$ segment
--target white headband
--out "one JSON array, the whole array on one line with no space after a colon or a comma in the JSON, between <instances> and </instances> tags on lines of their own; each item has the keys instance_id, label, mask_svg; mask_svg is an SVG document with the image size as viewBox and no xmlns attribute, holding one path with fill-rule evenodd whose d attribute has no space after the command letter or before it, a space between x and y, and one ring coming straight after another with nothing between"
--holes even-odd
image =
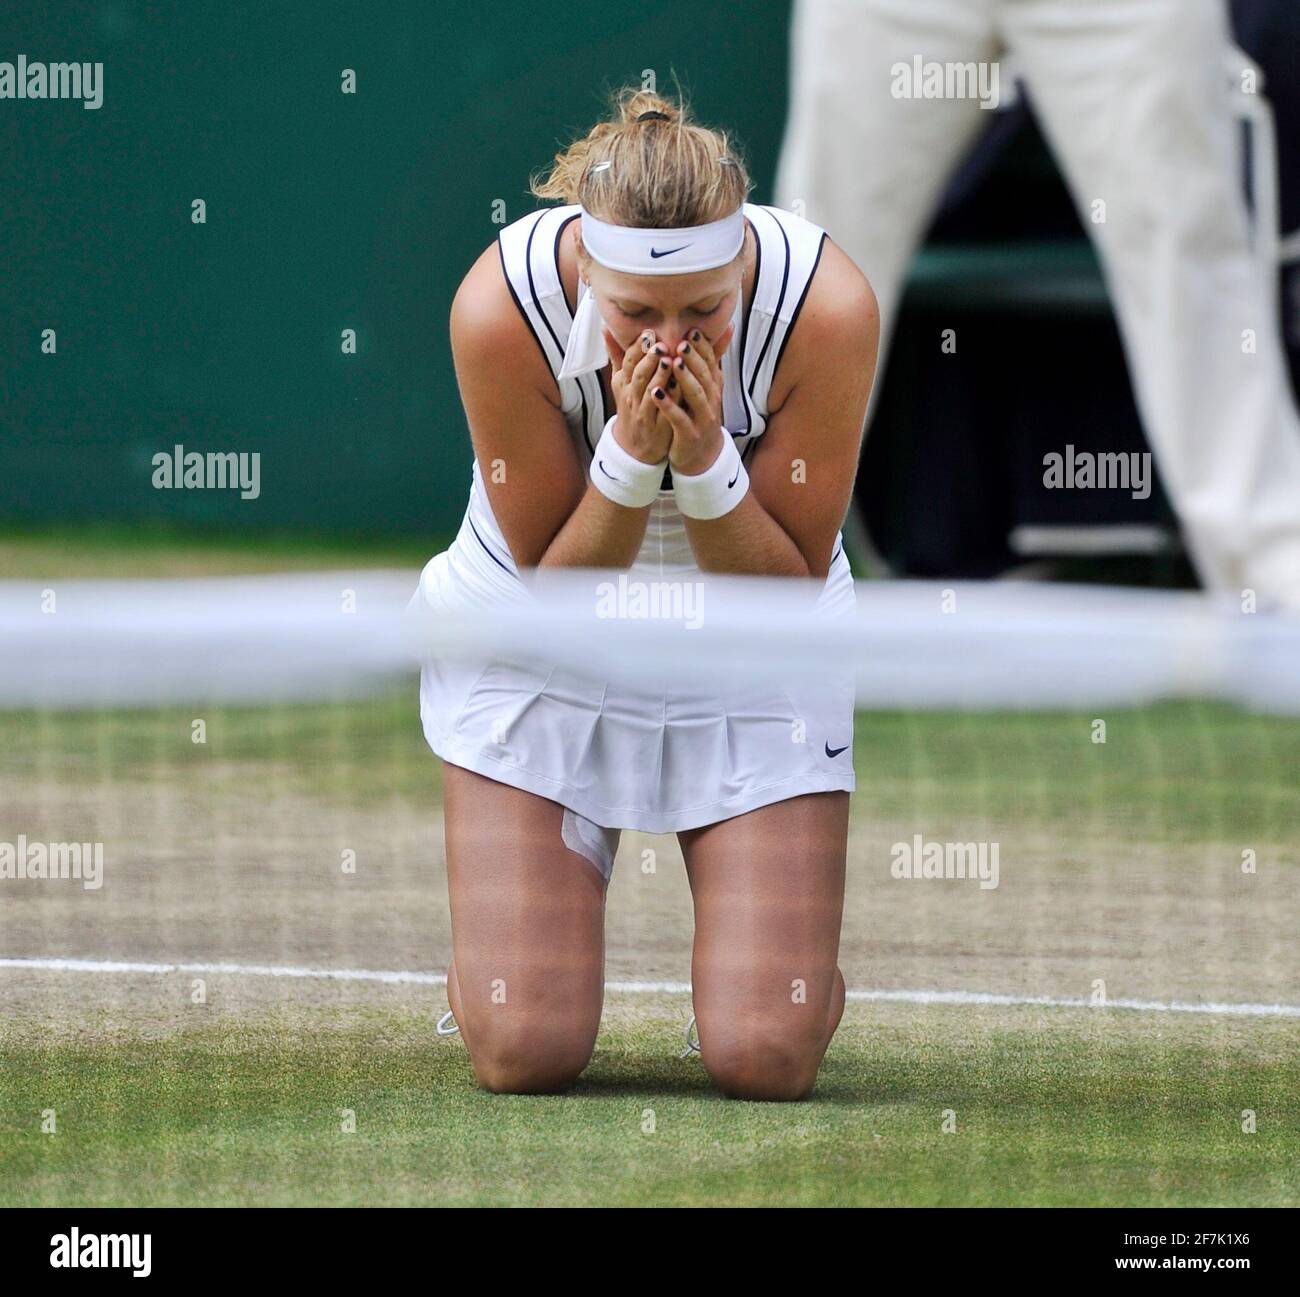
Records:
<instances>
[{"instance_id":1,"label":"white headband","mask_svg":"<svg viewBox=\"0 0 1300 1297\"><path fill-rule=\"evenodd\" d=\"M743 205L730 215L703 225L665 229L639 228L612 224L595 217L584 208L581 212L583 245L595 262L615 271L646 275L684 274L715 268L730 263L741 251L745 235Z\"/></svg>"}]
</instances>

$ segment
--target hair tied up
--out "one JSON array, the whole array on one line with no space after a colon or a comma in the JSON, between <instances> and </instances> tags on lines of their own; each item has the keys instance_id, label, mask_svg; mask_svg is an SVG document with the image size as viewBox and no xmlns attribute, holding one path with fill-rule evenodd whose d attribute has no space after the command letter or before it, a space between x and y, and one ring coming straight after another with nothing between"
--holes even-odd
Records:
<instances>
[{"instance_id":1,"label":"hair tied up","mask_svg":"<svg viewBox=\"0 0 1300 1297\"><path fill-rule=\"evenodd\" d=\"M530 177L530 192L539 199L582 205L593 215L612 224L651 229L690 228L729 216L746 201L751 185L742 154L729 134L694 122L684 100L669 99L631 84L610 94L610 111L586 133L555 154L550 170Z\"/></svg>"}]
</instances>

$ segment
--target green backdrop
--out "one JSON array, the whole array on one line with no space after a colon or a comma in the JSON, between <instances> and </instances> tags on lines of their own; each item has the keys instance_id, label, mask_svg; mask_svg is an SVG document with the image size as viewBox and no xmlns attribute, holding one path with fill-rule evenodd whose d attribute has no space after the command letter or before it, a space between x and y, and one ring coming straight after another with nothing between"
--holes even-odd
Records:
<instances>
[{"instance_id":1,"label":"green backdrop","mask_svg":"<svg viewBox=\"0 0 1300 1297\"><path fill-rule=\"evenodd\" d=\"M105 0L87 5L20 0L0 13L0 61L103 62L104 104L93 112L72 101L0 99L0 522L163 519L241 529L303 527L381 532L448 532L460 520L472 458L449 355L447 315L459 279L495 234L493 203L503 199L507 221L531 209L527 176L601 113L604 91L653 70L662 91L679 75L703 120L732 128L751 161L757 202L769 201L786 102L788 4L721 0L611 5L608 0L470 5ZM180 442L187 450L259 452L261 497L242 501L237 491L154 489L151 458ZM358 93L340 93L342 69L356 69ZM42 330L57 330L57 355L41 354ZM341 332L356 329L357 355L341 353ZM191 222L193 199L206 201L206 225Z\"/></svg>"}]
</instances>

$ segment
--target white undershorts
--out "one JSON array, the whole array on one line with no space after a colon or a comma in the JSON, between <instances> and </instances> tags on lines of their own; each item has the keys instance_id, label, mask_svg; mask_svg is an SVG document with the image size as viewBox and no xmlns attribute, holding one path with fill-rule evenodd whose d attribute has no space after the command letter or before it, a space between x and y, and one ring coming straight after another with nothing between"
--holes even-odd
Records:
<instances>
[{"instance_id":1,"label":"white undershorts","mask_svg":"<svg viewBox=\"0 0 1300 1297\"><path fill-rule=\"evenodd\" d=\"M622 829L602 827L565 807L562 820L562 839L567 847L588 859L607 881L610 879L621 836Z\"/></svg>"}]
</instances>

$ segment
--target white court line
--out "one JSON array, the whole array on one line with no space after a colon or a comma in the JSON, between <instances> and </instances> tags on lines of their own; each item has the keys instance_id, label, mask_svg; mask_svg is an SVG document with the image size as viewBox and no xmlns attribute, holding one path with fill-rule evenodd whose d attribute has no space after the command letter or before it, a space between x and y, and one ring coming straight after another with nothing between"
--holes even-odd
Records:
<instances>
[{"instance_id":1,"label":"white court line","mask_svg":"<svg viewBox=\"0 0 1300 1297\"><path fill-rule=\"evenodd\" d=\"M0 958L0 968L116 974L198 973L445 986L446 974L418 971L314 968L298 966L255 965L220 962L186 962L172 963L54 958ZM1081 997L1022 996L973 991L848 989L847 999L862 1001L885 1001L925 1004L1036 1006L1070 1008L1111 1008L1152 1012L1196 1013L1225 1016L1263 1016L1300 1017L1300 1005L1256 1003L1161 1001L1114 997L1101 1006ZM691 989L689 982L614 981L605 983L611 993L652 994L689 994Z\"/></svg>"},{"instance_id":2,"label":"white court line","mask_svg":"<svg viewBox=\"0 0 1300 1297\"><path fill-rule=\"evenodd\" d=\"M291 966L241 964L222 962L190 962L168 963L57 958L0 958L0 968L118 974L142 973L163 974L176 972L351 981L445 985L446 975L428 972L354 969L325 969Z\"/></svg>"}]
</instances>

